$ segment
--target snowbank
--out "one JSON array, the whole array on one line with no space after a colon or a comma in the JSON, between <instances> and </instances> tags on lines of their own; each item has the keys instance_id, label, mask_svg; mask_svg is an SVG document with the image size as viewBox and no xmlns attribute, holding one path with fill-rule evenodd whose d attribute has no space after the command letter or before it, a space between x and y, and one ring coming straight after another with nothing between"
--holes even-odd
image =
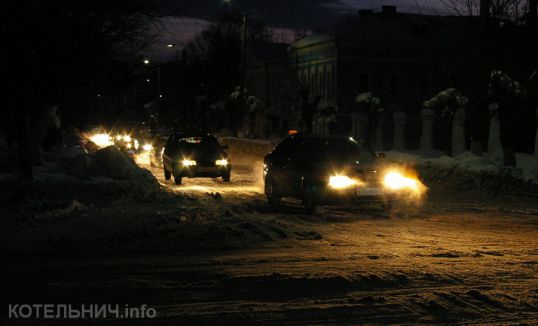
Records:
<instances>
[{"instance_id":1,"label":"snowbank","mask_svg":"<svg viewBox=\"0 0 538 326\"><path fill-rule=\"evenodd\" d=\"M222 137L218 139L220 143L229 147L227 151L233 161L234 156L254 156L261 159L262 158L273 150L275 143L269 140L261 139L247 139L231 137Z\"/></svg>"},{"instance_id":2,"label":"snowbank","mask_svg":"<svg viewBox=\"0 0 538 326\"><path fill-rule=\"evenodd\" d=\"M405 163L414 165L421 177L429 185L438 185L446 188L476 190L498 193L531 196L538 196L538 174L536 170L536 160L532 155L519 153L516 155L518 164L517 168L504 168L494 161L484 157L480 157L467 152L455 157L444 156L432 158L426 153L417 152L411 153L387 152L387 160L398 164Z\"/></svg>"},{"instance_id":3,"label":"snowbank","mask_svg":"<svg viewBox=\"0 0 538 326\"><path fill-rule=\"evenodd\" d=\"M34 168L34 180L26 184L20 185L15 182L15 177L11 175L0 175L0 202L17 202L25 198L30 198L34 200L55 201L65 201L70 202L74 200L95 201L108 201L115 200L120 197L127 197L138 200L152 198L160 191L160 185L150 172L137 166L132 159L115 147L110 147L100 150L93 154L89 154L82 150L78 149L63 150L53 154L45 164Z\"/></svg>"}]
</instances>

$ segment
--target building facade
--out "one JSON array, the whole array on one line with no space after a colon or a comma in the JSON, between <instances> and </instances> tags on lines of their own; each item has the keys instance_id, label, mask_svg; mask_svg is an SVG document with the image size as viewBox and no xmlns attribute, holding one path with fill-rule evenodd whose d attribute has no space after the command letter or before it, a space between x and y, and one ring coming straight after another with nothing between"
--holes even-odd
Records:
<instances>
[{"instance_id":1,"label":"building facade","mask_svg":"<svg viewBox=\"0 0 538 326\"><path fill-rule=\"evenodd\" d=\"M464 90L470 88L468 76L473 73L473 62L477 59L478 25L475 18L465 17L430 16L398 13L396 7L385 5L380 13L362 9L356 17L350 18L329 33L311 35L295 42L289 48L290 59L299 83L306 86L312 95L319 95L325 100L334 102L342 113L354 111L354 99L359 93L368 92L381 99L385 109L391 111L401 110L411 112L420 110L422 102L437 92L451 86L457 87Z\"/></svg>"}]
</instances>

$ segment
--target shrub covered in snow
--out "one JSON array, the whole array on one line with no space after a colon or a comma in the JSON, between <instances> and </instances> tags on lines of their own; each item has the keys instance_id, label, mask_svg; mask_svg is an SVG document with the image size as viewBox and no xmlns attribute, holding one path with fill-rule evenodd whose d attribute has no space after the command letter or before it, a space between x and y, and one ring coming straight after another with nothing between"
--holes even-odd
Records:
<instances>
[{"instance_id":1,"label":"shrub covered in snow","mask_svg":"<svg viewBox=\"0 0 538 326\"><path fill-rule=\"evenodd\" d=\"M466 106L468 102L468 98L464 96L461 92L454 88L449 88L443 91L442 91L437 94L431 99L424 102L423 105L426 108L435 110L440 111L443 116L448 114L452 115L457 108L462 108Z\"/></svg>"},{"instance_id":2,"label":"shrub covered in snow","mask_svg":"<svg viewBox=\"0 0 538 326\"><path fill-rule=\"evenodd\" d=\"M506 97L512 97L519 98L525 96L525 92L521 84L513 79L505 73L499 70L492 70L490 76L490 81L489 86L488 95L491 101L498 101L502 100Z\"/></svg>"},{"instance_id":3,"label":"shrub covered in snow","mask_svg":"<svg viewBox=\"0 0 538 326\"><path fill-rule=\"evenodd\" d=\"M357 103L364 106L368 112L382 112L383 110L381 107L381 102L378 98L373 96L371 92L367 92L365 93L361 93L356 96L355 101Z\"/></svg>"}]
</instances>

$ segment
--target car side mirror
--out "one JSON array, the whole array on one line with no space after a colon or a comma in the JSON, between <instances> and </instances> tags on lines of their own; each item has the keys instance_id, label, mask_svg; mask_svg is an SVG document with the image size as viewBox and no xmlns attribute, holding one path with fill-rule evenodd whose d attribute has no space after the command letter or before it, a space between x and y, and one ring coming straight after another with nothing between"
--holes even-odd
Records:
<instances>
[{"instance_id":1,"label":"car side mirror","mask_svg":"<svg viewBox=\"0 0 538 326\"><path fill-rule=\"evenodd\" d=\"M229 149L229 145L226 144L221 146L223 148L221 149L228 150Z\"/></svg>"},{"instance_id":2,"label":"car side mirror","mask_svg":"<svg viewBox=\"0 0 538 326\"><path fill-rule=\"evenodd\" d=\"M385 153L379 152L377 154L376 152L376 157L380 159L385 159L386 157Z\"/></svg>"}]
</instances>

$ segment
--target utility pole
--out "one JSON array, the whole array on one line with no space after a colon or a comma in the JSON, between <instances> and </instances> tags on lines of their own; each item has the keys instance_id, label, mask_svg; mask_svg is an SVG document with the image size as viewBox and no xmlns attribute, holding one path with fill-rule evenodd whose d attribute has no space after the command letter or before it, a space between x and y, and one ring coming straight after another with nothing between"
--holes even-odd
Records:
<instances>
[{"instance_id":1,"label":"utility pole","mask_svg":"<svg viewBox=\"0 0 538 326\"><path fill-rule=\"evenodd\" d=\"M247 35L248 25L247 14L243 12L242 23L242 28L241 61L240 84L240 97L242 100L242 102L244 102L245 92L244 87L245 89L246 71L246 53Z\"/></svg>"},{"instance_id":2,"label":"utility pole","mask_svg":"<svg viewBox=\"0 0 538 326\"><path fill-rule=\"evenodd\" d=\"M157 68L157 100L159 100L161 96L160 91L160 80L161 72L161 68L159 65Z\"/></svg>"},{"instance_id":3,"label":"utility pole","mask_svg":"<svg viewBox=\"0 0 538 326\"><path fill-rule=\"evenodd\" d=\"M538 24L537 20L538 0L528 0L529 9L528 20L527 22L529 26L528 27L529 29L530 43L532 47L531 52L532 50L532 60L538 60L538 45L536 44L538 37L538 32L537 28L538 28L537 24Z\"/></svg>"},{"instance_id":4,"label":"utility pole","mask_svg":"<svg viewBox=\"0 0 538 326\"><path fill-rule=\"evenodd\" d=\"M480 0L480 33L477 65L474 83L473 106L470 115L470 120L471 152L476 155L482 156L483 152L483 146L487 139L487 119L488 115L487 90L490 76L490 68L489 39L490 10L491 0Z\"/></svg>"}]
</instances>

